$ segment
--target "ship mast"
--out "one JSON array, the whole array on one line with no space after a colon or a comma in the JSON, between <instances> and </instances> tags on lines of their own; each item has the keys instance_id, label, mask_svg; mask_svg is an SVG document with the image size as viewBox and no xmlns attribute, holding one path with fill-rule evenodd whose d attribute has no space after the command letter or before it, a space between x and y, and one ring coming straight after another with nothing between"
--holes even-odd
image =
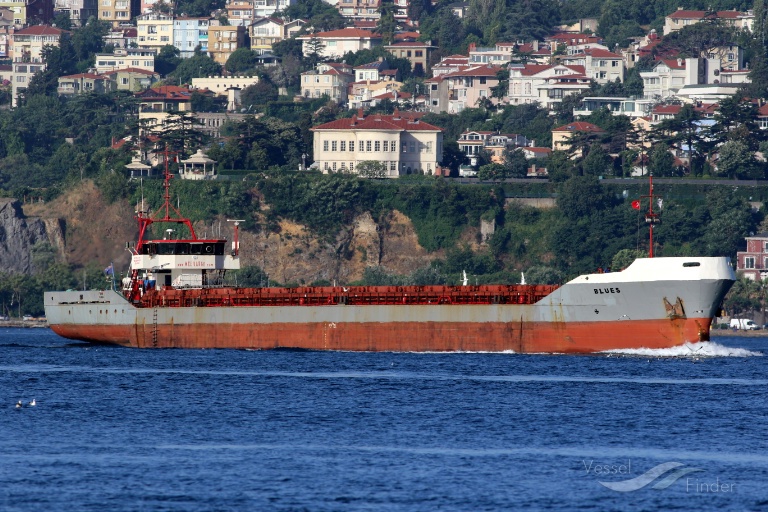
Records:
<instances>
[{"instance_id":1,"label":"ship mast","mask_svg":"<svg viewBox=\"0 0 768 512\"><path fill-rule=\"evenodd\" d=\"M137 245L137 251L139 251L145 242L144 238L149 228L154 222L184 224L189 229L191 240L198 240L191 222L188 218L183 217L176 207L173 206L170 200L170 181L173 177L169 170L169 156L179 154L175 152L168 151L167 145L164 151L164 193L163 197L164 201L160 208L151 215L147 215L143 210L143 206L137 213L136 218L139 224L139 233ZM174 213L175 217L171 216Z\"/></svg>"},{"instance_id":2,"label":"ship mast","mask_svg":"<svg viewBox=\"0 0 768 512\"><path fill-rule=\"evenodd\" d=\"M654 198L659 197L654 195L653 182L653 174L649 172L649 193L646 195L641 195L641 198L648 198L648 210L645 214L645 221L649 226L649 240L650 244L649 249L649 257L654 258L654 248L653 233L655 225L660 224L661 220L659 214L655 212L653 208L654 202Z\"/></svg>"}]
</instances>

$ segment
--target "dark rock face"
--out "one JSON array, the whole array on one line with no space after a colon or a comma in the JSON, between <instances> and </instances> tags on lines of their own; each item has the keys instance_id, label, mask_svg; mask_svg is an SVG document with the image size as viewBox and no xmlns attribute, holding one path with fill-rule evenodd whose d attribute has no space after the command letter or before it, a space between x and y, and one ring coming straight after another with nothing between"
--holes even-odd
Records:
<instances>
[{"instance_id":1,"label":"dark rock face","mask_svg":"<svg viewBox=\"0 0 768 512\"><path fill-rule=\"evenodd\" d=\"M41 219L25 217L20 204L18 200L11 198L0 198L0 272L30 274L34 271L32 259L32 248L36 243L49 241L46 232L45 224Z\"/></svg>"}]
</instances>

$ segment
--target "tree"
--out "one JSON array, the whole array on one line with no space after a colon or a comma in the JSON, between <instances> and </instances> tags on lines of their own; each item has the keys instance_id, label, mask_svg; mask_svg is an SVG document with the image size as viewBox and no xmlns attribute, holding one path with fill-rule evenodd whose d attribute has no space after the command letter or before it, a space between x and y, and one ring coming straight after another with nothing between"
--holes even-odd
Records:
<instances>
[{"instance_id":1,"label":"tree","mask_svg":"<svg viewBox=\"0 0 768 512\"><path fill-rule=\"evenodd\" d=\"M196 55L182 60L170 76L174 81L178 81L179 84L185 83L190 84L193 78L217 75L221 75L221 66L210 57L202 55Z\"/></svg>"},{"instance_id":2,"label":"tree","mask_svg":"<svg viewBox=\"0 0 768 512\"><path fill-rule=\"evenodd\" d=\"M262 78L260 81L255 84L250 85L241 91L241 104L244 105L253 106L254 108L263 109L268 103L276 101L278 98L278 92L276 87L267 79Z\"/></svg>"},{"instance_id":3,"label":"tree","mask_svg":"<svg viewBox=\"0 0 768 512\"><path fill-rule=\"evenodd\" d=\"M648 169L654 176L661 177L666 177L673 176L675 173L674 156L669 152L669 147L664 144L657 144L652 147L649 157Z\"/></svg>"},{"instance_id":4,"label":"tree","mask_svg":"<svg viewBox=\"0 0 768 512\"><path fill-rule=\"evenodd\" d=\"M550 285L563 283L563 274L555 268L547 266L540 265L531 267L525 272L526 283L531 284Z\"/></svg>"},{"instance_id":5,"label":"tree","mask_svg":"<svg viewBox=\"0 0 768 512\"><path fill-rule=\"evenodd\" d=\"M173 45L164 45L160 50L155 59L155 70L163 76L166 76L172 73L177 67L182 60L180 57L180 50Z\"/></svg>"},{"instance_id":6,"label":"tree","mask_svg":"<svg viewBox=\"0 0 768 512\"><path fill-rule=\"evenodd\" d=\"M306 42L306 52L304 54L310 68L314 68L317 64L326 59L321 55L325 49L325 43L320 39L314 36L313 36Z\"/></svg>"},{"instance_id":7,"label":"tree","mask_svg":"<svg viewBox=\"0 0 768 512\"><path fill-rule=\"evenodd\" d=\"M258 64L258 55L253 50L243 47L234 51L227 60L225 67L228 72L230 73L242 75L255 69Z\"/></svg>"},{"instance_id":8,"label":"tree","mask_svg":"<svg viewBox=\"0 0 768 512\"><path fill-rule=\"evenodd\" d=\"M379 9L378 8L380 16L376 26L376 30L382 37L382 45L390 45L394 40L394 36L397 29L397 23L394 16L395 8L394 3L390 0L382 0Z\"/></svg>"},{"instance_id":9,"label":"tree","mask_svg":"<svg viewBox=\"0 0 768 512\"><path fill-rule=\"evenodd\" d=\"M615 271L620 271L626 268L639 258L643 258L647 256L646 252L635 249L622 249L616 253L611 262L611 269Z\"/></svg>"},{"instance_id":10,"label":"tree","mask_svg":"<svg viewBox=\"0 0 768 512\"><path fill-rule=\"evenodd\" d=\"M494 180L500 180L505 178L507 173L507 169L503 165L495 163L491 163L484 165L480 165L477 176L479 180L487 181Z\"/></svg>"},{"instance_id":11,"label":"tree","mask_svg":"<svg viewBox=\"0 0 768 512\"><path fill-rule=\"evenodd\" d=\"M517 178L523 178L527 176L528 168L530 167L529 162L521 148L511 148L504 151L504 166L506 173L506 177Z\"/></svg>"},{"instance_id":12,"label":"tree","mask_svg":"<svg viewBox=\"0 0 768 512\"><path fill-rule=\"evenodd\" d=\"M586 157L582 160L581 164L584 175L603 176L612 170L612 160L610 156L603 148L601 144L592 144Z\"/></svg>"},{"instance_id":13,"label":"tree","mask_svg":"<svg viewBox=\"0 0 768 512\"><path fill-rule=\"evenodd\" d=\"M387 174L387 167L385 162L368 160L358 163L356 169L358 176L365 178L375 178L377 179L386 178Z\"/></svg>"},{"instance_id":14,"label":"tree","mask_svg":"<svg viewBox=\"0 0 768 512\"><path fill-rule=\"evenodd\" d=\"M736 36L734 28L721 22L713 11L710 16L695 24L686 26L679 30L671 33L664 37L659 45L659 51L663 53L679 52L681 56L706 59L712 54L720 51L734 43ZM698 83L704 83L703 79ZM700 73L704 72L703 68Z\"/></svg>"},{"instance_id":15,"label":"tree","mask_svg":"<svg viewBox=\"0 0 768 512\"><path fill-rule=\"evenodd\" d=\"M562 183L558 190L557 204L561 211L568 212L568 215L574 218L589 216L593 212L604 210L612 206L615 200L612 195L604 190L596 176L591 175L589 176L575 176Z\"/></svg>"},{"instance_id":16,"label":"tree","mask_svg":"<svg viewBox=\"0 0 768 512\"><path fill-rule=\"evenodd\" d=\"M197 120L195 116L192 112L169 112L167 116L164 120L164 127L163 131L157 134L162 144L175 151L181 151L183 155L189 154L195 149L203 146L207 140L206 134L198 128Z\"/></svg>"},{"instance_id":17,"label":"tree","mask_svg":"<svg viewBox=\"0 0 768 512\"><path fill-rule=\"evenodd\" d=\"M654 127L651 133L652 139L659 143L675 147L687 153L692 175L699 175L703 173L703 153L700 148L707 143L706 137L701 127L700 122L702 115L689 104L684 104L674 118L664 120Z\"/></svg>"},{"instance_id":18,"label":"tree","mask_svg":"<svg viewBox=\"0 0 768 512\"><path fill-rule=\"evenodd\" d=\"M764 178L763 172L759 167L754 154L743 141L736 140L730 140L721 146L719 150L718 167L718 173L733 179L760 179Z\"/></svg>"}]
</instances>

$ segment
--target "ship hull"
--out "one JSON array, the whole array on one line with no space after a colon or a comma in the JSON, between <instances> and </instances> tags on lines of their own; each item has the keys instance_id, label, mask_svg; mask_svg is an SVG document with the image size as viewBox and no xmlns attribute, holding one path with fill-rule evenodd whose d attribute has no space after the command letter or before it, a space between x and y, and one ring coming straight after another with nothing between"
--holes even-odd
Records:
<instances>
[{"instance_id":1,"label":"ship hull","mask_svg":"<svg viewBox=\"0 0 768 512\"><path fill-rule=\"evenodd\" d=\"M51 328L62 337L141 348L206 348L263 349L290 348L315 350L419 352L459 351L537 353L585 353L627 348L668 348L691 342L707 340L710 320L705 318L668 320L585 323L570 323L566 326L542 322L488 323L448 322L437 325L421 322L336 324L327 322L292 324L209 323L150 325L56 325Z\"/></svg>"},{"instance_id":2,"label":"ship hull","mask_svg":"<svg viewBox=\"0 0 768 512\"><path fill-rule=\"evenodd\" d=\"M584 353L627 348L666 348L709 339L710 324L735 277L727 258L663 258L640 260L621 273L581 275L532 304L419 304L248 306L136 307L115 291L46 292L46 315L54 332L71 339L143 348L215 348L260 349L291 348L317 350L373 351L510 351L522 353Z\"/></svg>"}]
</instances>

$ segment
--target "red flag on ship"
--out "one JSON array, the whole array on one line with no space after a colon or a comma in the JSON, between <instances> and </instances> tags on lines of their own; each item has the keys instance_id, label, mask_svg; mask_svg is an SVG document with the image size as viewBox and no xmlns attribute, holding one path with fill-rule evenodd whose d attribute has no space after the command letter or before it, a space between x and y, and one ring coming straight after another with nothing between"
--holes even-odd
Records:
<instances>
[{"instance_id":1,"label":"red flag on ship","mask_svg":"<svg viewBox=\"0 0 768 512\"><path fill-rule=\"evenodd\" d=\"M632 208L638 210L640 209L640 201L638 200L634 200L631 204Z\"/></svg>"}]
</instances>

